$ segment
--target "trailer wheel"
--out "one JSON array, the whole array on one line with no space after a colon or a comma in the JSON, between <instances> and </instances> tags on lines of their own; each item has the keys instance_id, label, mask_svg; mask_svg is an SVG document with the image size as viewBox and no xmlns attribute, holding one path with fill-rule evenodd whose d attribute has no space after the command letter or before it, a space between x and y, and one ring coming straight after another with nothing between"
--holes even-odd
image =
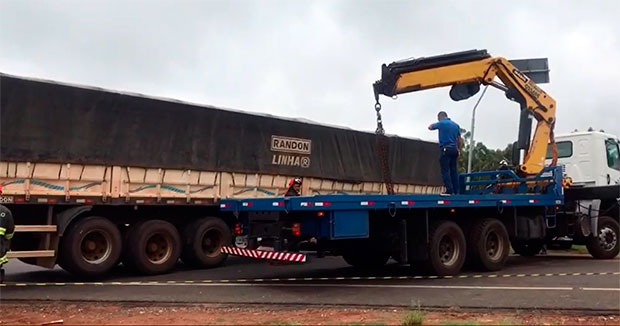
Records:
<instances>
[{"instance_id":1,"label":"trailer wheel","mask_svg":"<svg viewBox=\"0 0 620 326\"><path fill-rule=\"evenodd\" d=\"M196 221L187 225L184 229L183 235L184 247L180 258L186 263L198 267L215 267L224 263L228 255L221 251L221 246L230 245L232 241L230 229L224 221L215 217L207 217Z\"/></svg>"},{"instance_id":2,"label":"trailer wheel","mask_svg":"<svg viewBox=\"0 0 620 326\"><path fill-rule=\"evenodd\" d=\"M438 276L453 275L458 273L461 269L465 261L466 255L466 242L465 237L460 227L455 223L451 221L439 221L432 226L430 230L429 259L426 263L426 268L431 272Z\"/></svg>"},{"instance_id":3,"label":"trailer wheel","mask_svg":"<svg viewBox=\"0 0 620 326\"><path fill-rule=\"evenodd\" d=\"M607 216L603 216L598 218L598 231L596 235L588 237L586 244L589 253L596 259L611 259L617 256L620 251L619 240L619 235L620 235L618 222L612 218Z\"/></svg>"},{"instance_id":4,"label":"trailer wheel","mask_svg":"<svg viewBox=\"0 0 620 326\"><path fill-rule=\"evenodd\" d=\"M106 273L118 263L122 250L122 240L120 232L116 225L106 218L102 217L90 216L72 223L61 238L59 264L64 269L71 273L83 276L97 276Z\"/></svg>"},{"instance_id":5,"label":"trailer wheel","mask_svg":"<svg viewBox=\"0 0 620 326\"><path fill-rule=\"evenodd\" d=\"M544 243L540 240L515 240L511 242L512 249L518 254L522 256L527 257L535 256L539 254L543 248Z\"/></svg>"},{"instance_id":6,"label":"trailer wheel","mask_svg":"<svg viewBox=\"0 0 620 326\"><path fill-rule=\"evenodd\" d=\"M506 229L502 222L496 219L490 218L477 221L474 225L470 234L467 252L470 259L473 265L486 271L496 271L502 268L507 260L510 249L510 244L508 234Z\"/></svg>"},{"instance_id":7,"label":"trailer wheel","mask_svg":"<svg viewBox=\"0 0 620 326\"><path fill-rule=\"evenodd\" d=\"M173 269L178 260L181 250L181 243L179 234L175 226L163 220L148 220L137 223L129 229L126 239L126 251L124 259L124 263L144 274L159 274L168 272Z\"/></svg>"}]
</instances>

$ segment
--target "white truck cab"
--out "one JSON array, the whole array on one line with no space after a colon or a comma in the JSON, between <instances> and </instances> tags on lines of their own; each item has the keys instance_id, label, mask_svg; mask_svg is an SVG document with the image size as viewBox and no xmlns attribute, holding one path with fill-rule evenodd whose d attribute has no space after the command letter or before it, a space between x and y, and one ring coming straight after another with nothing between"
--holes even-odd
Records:
<instances>
[{"instance_id":1,"label":"white truck cab","mask_svg":"<svg viewBox=\"0 0 620 326\"><path fill-rule=\"evenodd\" d=\"M558 153L558 165L563 166L565 175L572 178L574 187L584 187L603 186L620 184L620 141L616 135L597 131L592 131L580 132L576 131L571 133L556 135L555 137ZM546 164L551 163L551 152L548 148Z\"/></svg>"}]
</instances>

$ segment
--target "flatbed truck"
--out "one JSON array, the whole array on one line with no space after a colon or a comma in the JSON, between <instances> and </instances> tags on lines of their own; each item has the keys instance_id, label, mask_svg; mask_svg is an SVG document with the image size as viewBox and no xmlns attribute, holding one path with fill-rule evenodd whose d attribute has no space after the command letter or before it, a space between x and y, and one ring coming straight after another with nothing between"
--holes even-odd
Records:
<instances>
[{"instance_id":1,"label":"flatbed truck","mask_svg":"<svg viewBox=\"0 0 620 326\"><path fill-rule=\"evenodd\" d=\"M504 165L496 170L460 175L460 188L457 195L401 195L397 194L287 197L264 199L240 199L222 200L221 211L233 213L240 221L235 228L237 235L234 246L223 246L223 251L229 254L262 259L288 261L292 263L304 262L309 258L304 252L316 252L317 256L340 255L352 266L376 268L385 264L391 257L400 263L422 268L435 275L455 275L467 262L481 270L494 271L503 268L511 248L518 254L526 256L536 255L547 245L585 244L593 258L609 260L619 254L619 234L620 163L617 138L603 133L594 133L564 137L559 151L554 136L556 101L504 58L491 57L484 49L395 62L382 67L382 79L374 83L377 117L377 136L380 140L384 135L379 95L391 96L438 87L451 86L450 96L454 100L462 100L475 95L482 85L489 85L504 91L507 98L520 104L521 114L518 140L514 145L513 166ZM577 141L575 156L567 155L565 142ZM538 121L531 140L531 116ZM389 172L384 181L389 184ZM593 180L582 180L590 175Z\"/></svg>"}]
</instances>

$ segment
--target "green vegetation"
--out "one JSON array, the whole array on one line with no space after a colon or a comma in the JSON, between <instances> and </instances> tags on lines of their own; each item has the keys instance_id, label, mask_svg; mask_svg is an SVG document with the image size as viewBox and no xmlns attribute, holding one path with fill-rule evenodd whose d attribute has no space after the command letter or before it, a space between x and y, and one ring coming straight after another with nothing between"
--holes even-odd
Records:
<instances>
[{"instance_id":1,"label":"green vegetation","mask_svg":"<svg viewBox=\"0 0 620 326\"><path fill-rule=\"evenodd\" d=\"M425 317L425 313L421 310L419 303L418 303L416 308L411 309L405 316L402 322L402 325L408 326L413 325L422 325L424 321Z\"/></svg>"}]
</instances>

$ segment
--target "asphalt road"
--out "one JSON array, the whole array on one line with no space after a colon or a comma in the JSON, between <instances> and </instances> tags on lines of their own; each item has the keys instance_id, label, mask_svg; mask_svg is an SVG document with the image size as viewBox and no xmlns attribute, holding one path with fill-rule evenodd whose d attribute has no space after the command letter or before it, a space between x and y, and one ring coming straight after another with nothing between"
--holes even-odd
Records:
<instances>
[{"instance_id":1,"label":"asphalt road","mask_svg":"<svg viewBox=\"0 0 620 326\"><path fill-rule=\"evenodd\" d=\"M230 258L224 267L206 270L191 270L180 264L174 273L147 277L134 275L120 265L107 279L95 281L79 280L59 269L49 270L12 261L6 265L6 284L0 287L0 300L64 300L217 303L236 304L268 304L275 303L317 305L338 305L407 306L419 304L425 307L474 308L560 309L620 312L620 259L602 261L583 256L550 255L530 258L511 256L505 269L496 273L481 273L466 270L463 274L448 278L438 278L431 276L418 276L407 267L390 264L380 270L364 271L351 268L339 258L333 257L312 260L304 265L275 266L242 258Z\"/></svg>"}]
</instances>

